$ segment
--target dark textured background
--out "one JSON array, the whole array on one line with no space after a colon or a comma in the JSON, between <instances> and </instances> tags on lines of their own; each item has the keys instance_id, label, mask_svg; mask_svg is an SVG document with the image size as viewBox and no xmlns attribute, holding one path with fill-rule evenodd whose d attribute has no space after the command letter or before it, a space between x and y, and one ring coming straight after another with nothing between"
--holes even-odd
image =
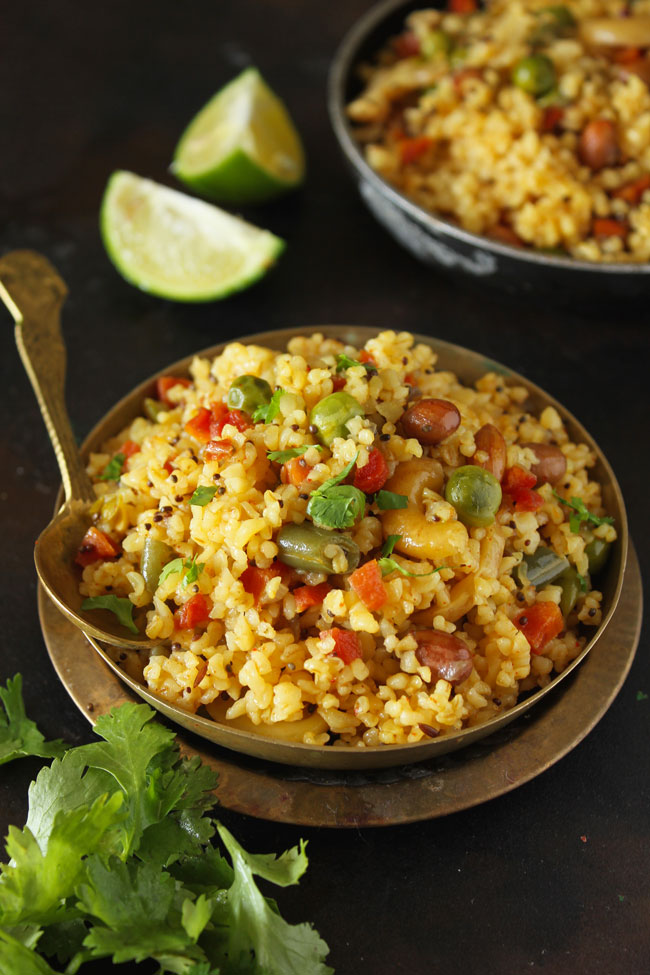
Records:
<instances>
[{"instance_id":1,"label":"dark textured background","mask_svg":"<svg viewBox=\"0 0 650 975\"><path fill-rule=\"evenodd\" d=\"M165 364L224 338L275 327L324 323L354 323L427 332L481 351L526 374L560 399L600 441L621 482L642 567L648 575L648 311L620 303L599 313L575 305L558 312L546 298L516 302L467 282L460 286L415 262L383 233L358 201L330 131L324 102L327 67L343 32L368 5L362 0L317 5L287 0L240 0L236 3L113 0L110 4L24 2L3 6L0 52L0 252L24 246L41 250L53 261L71 287L63 322L69 353L68 404L80 438L124 392ZM339 974L374 973L515 975L541 969L545 975L643 973L650 971L649 784L650 700L636 700L639 689L650 694L647 633L627 682L608 713L583 743L545 774L509 795L446 819L380 830L331 831L280 826L223 812L223 819L250 850L278 850L308 837L311 867L299 887L280 892L280 906L291 920L311 919L331 946L330 960ZM252 62L285 99L305 140L310 174L302 192L247 215L288 239L288 248L275 271L260 285L219 305L177 306L142 295L119 278L105 256L97 230L98 207L107 178L116 167L172 183L166 171L178 137L191 116L226 80ZM48 736L62 736L74 745L89 740L92 732L52 672L38 624L32 542L51 514L59 478L36 404L14 346L11 323L1 308L2 433L0 443L3 584L0 679L23 671L27 709ZM0 828L25 822L27 786L40 764L25 759L0 769Z\"/></svg>"}]
</instances>

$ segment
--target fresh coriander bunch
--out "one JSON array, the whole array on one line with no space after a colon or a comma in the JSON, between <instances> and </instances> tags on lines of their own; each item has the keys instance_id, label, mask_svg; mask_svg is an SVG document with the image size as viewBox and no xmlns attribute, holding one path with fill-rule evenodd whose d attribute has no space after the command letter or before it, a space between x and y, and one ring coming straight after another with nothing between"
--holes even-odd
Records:
<instances>
[{"instance_id":1,"label":"fresh coriander bunch","mask_svg":"<svg viewBox=\"0 0 650 975\"><path fill-rule=\"evenodd\" d=\"M69 749L42 770L29 788L29 814L24 828L10 827L5 845L10 862L0 865L0 971L5 975L74 975L89 961L107 957L115 963L156 960L160 975L326 975L327 945L309 924L289 925L280 915L274 901L263 896L256 884L256 876L282 887L297 883L307 866L304 842L279 856L247 854L226 828L210 817L217 776L197 758L182 759L174 734L153 720L154 712L147 706L128 703L97 719L95 730L101 741ZM47 745L34 724L25 717L18 677L1 694L8 718L0 717L0 753L10 756L62 753L60 744ZM229 863L212 841L216 833L231 859Z\"/></svg>"}]
</instances>

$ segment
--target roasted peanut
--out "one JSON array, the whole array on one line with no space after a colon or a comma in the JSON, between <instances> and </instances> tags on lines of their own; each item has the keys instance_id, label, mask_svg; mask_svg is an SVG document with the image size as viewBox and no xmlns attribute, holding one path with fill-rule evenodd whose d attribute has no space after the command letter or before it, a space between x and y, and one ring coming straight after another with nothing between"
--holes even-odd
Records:
<instances>
[{"instance_id":1,"label":"roasted peanut","mask_svg":"<svg viewBox=\"0 0 650 975\"><path fill-rule=\"evenodd\" d=\"M439 399L421 399L406 410L401 420L402 429L405 435L417 439L422 445L434 445L439 443L454 432L460 424L460 412L454 404L448 401Z\"/></svg>"},{"instance_id":2,"label":"roasted peanut","mask_svg":"<svg viewBox=\"0 0 650 975\"><path fill-rule=\"evenodd\" d=\"M531 467L531 471L537 478L537 484L549 483L554 485L565 476L567 466L566 459L561 450L556 446L540 443L527 443L520 446L533 450L537 458L537 463Z\"/></svg>"},{"instance_id":3,"label":"roasted peanut","mask_svg":"<svg viewBox=\"0 0 650 975\"><path fill-rule=\"evenodd\" d=\"M421 665L430 667L433 680L443 679L454 685L459 683L468 678L473 668L471 651L459 637L434 630L415 630L411 635L415 638L417 645L416 656Z\"/></svg>"},{"instance_id":4,"label":"roasted peanut","mask_svg":"<svg viewBox=\"0 0 650 975\"><path fill-rule=\"evenodd\" d=\"M497 427L489 422L479 429L475 435L476 450L488 454L487 460L479 460L474 457L472 463L492 473L497 480L501 481L506 467L507 451L505 440Z\"/></svg>"},{"instance_id":5,"label":"roasted peanut","mask_svg":"<svg viewBox=\"0 0 650 975\"><path fill-rule=\"evenodd\" d=\"M611 120L599 118L589 122L582 131L579 141L578 152L581 161L593 170L599 170L605 167L616 165L619 160L620 152L615 125Z\"/></svg>"}]
</instances>

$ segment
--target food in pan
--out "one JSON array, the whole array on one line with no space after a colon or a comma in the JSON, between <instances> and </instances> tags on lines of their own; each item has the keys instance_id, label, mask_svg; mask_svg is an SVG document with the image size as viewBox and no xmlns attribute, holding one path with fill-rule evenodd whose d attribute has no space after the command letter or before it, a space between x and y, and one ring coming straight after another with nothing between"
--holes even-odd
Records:
<instances>
[{"instance_id":1,"label":"food in pan","mask_svg":"<svg viewBox=\"0 0 650 975\"><path fill-rule=\"evenodd\" d=\"M385 179L426 210L458 224L463 229L508 244L595 262L646 262L650 257L650 2L625 3L620 0L581 0L553 6L541 0L448 0L447 9L422 9L409 14L402 28L362 70L363 89L346 110L369 165Z\"/></svg>"},{"instance_id":2,"label":"food in pan","mask_svg":"<svg viewBox=\"0 0 650 975\"><path fill-rule=\"evenodd\" d=\"M358 349L318 334L292 338L285 353L233 342L216 359L194 358L189 376L162 376L140 415L88 462L97 495L93 523L77 556L86 611L102 608L118 612L127 627L145 626L149 637L167 642L144 662L143 680L152 692L188 711L206 713L228 725L307 744L361 747L416 742L484 722L513 707L523 694L544 686L578 654L601 621L602 596L596 582L617 533L603 507L600 485L588 476L596 458L588 445L571 442L559 413L549 404L538 416L529 411L527 390L489 371L472 387L436 366L436 353L407 333L383 332Z\"/></svg>"}]
</instances>

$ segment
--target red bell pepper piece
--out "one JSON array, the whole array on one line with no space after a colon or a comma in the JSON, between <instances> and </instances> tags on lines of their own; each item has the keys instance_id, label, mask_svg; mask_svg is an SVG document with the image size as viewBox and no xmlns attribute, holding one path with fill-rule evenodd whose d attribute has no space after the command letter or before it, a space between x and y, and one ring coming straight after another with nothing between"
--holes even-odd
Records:
<instances>
[{"instance_id":1,"label":"red bell pepper piece","mask_svg":"<svg viewBox=\"0 0 650 975\"><path fill-rule=\"evenodd\" d=\"M289 484L300 487L309 475L311 468L307 463L302 456L291 458L291 459L282 465L281 472L281 479L282 483Z\"/></svg>"},{"instance_id":2,"label":"red bell pepper piece","mask_svg":"<svg viewBox=\"0 0 650 975\"><path fill-rule=\"evenodd\" d=\"M388 598L388 593L382 579L382 575L377 560L373 559L365 563L354 571L349 578L350 585L364 603L369 610L376 610L382 607Z\"/></svg>"},{"instance_id":3,"label":"red bell pepper piece","mask_svg":"<svg viewBox=\"0 0 650 975\"><path fill-rule=\"evenodd\" d=\"M365 349L361 349L358 359L361 363L368 364L378 368L378 364L372 354Z\"/></svg>"},{"instance_id":4,"label":"red bell pepper piece","mask_svg":"<svg viewBox=\"0 0 650 975\"><path fill-rule=\"evenodd\" d=\"M609 237L626 237L629 228L625 222L610 218L595 218L593 221L592 230L593 234L596 238Z\"/></svg>"},{"instance_id":5,"label":"red bell pepper piece","mask_svg":"<svg viewBox=\"0 0 650 975\"><path fill-rule=\"evenodd\" d=\"M192 384L190 380L183 377L167 376L161 376L156 381L157 396L158 400L170 406L174 405L167 395L170 389L177 385L189 388Z\"/></svg>"},{"instance_id":6,"label":"red bell pepper piece","mask_svg":"<svg viewBox=\"0 0 650 975\"><path fill-rule=\"evenodd\" d=\"M346 664L350 664L354 659L361 658L362 654L361 648L357 634L352 631L339 628L333 628L329 630L320 631L319 635L322 640L329 635L335 640L334 654L342 660Z\"/></svg>"},{"instance_id":7,"label":"red bell pepper piece","mask_svg":"<svg viewBox=\"0 0 650 975\"><path fill-rule=\"evenodd\" d=\"M418 136L411 138L407 138L399 141L398 146L401 162L404 165L408 164L417 160L433 145L433 140L425 136Z\"/></svg>"},{"instance_id":8,"label":"red bell pepper piece","mask_svg":"<svg viewBox=\"0 0 650 975\"><path fill-rule=\"evenodd\" d=\"M75 558L75 562L81 566L85 567L97 561L112 559L119 555L119 546L105 533L93 526L91 526L85 534L78 552Z\"/></svg>"},{"instance_id":9,"label":"red bell pepper piece","mask_svg":"<svg viewBox=\"0 0 650 975\"><path fill-rule=\"evenodd\" d=\"M370 494L375 492L381 489L389 477L389 471L387 462L382 452L378 448L373 448L369 453L368 463L361 468L357 467L354 474L353 485L365 493Z\"/></svg>"},{"instance_id":10,"label":"red bell pepper piece","mask_svg":"<svg viewBox=\"0 0 650 975\"><path fill-rule=\"evenodd\" d=\"M420 42L415 32L407 31L395 38L393 42L393 46L398 58L404 58L420 54Z\"/></svg>"},{"instance_id":11,"label":"red bell pepper piece","mask_svg":"<svg viewBox=\"0 0 650 975\"><path fill-rule=\"evenodd\" d=\"M539 602L519 611L513 620L514 624L525 636L529 643L534 654L541 654L548 643L560 634L564 626L564 620L559 606L553 602Z\"/></svg>"},{"instance_id":12,"label":"red bell pepper piece","mask_svg":"<svg viewBox=\"0 0 650 975\"><path fill-rule=\"evenodd\" d=\"M631 204L634 205L639 203L644 192L650 188L650 174L645 174L637 179L620 187L612 192L612 196L616 198L622 199Z\"/></svg>"},{"instance_id":13,"label":"red bell pepper piece","mask_svg":"<svg viewBox=\"0 0 650 975\"><path fill-rule=\"evenodd\" d=\"M470 14L476 12L478 8L477 0L448 0L447 6L449 11L459 14Z\"/></svg>"},{"instance_id":14,"label":"red bell pepper piece","mask_svg":"<svg viewBox=\"0 0 650 975\"><path fill-rule=\"evenodd\" d=\"M321 605L326 595L330 592L332 588L327 581L314 586L301 586L292 591L295 599L297 612L302 613L307 609L314 606Z\"/></svg>"},{"instance_id":15,"label":"red bell pepper piece","mask_svg":"<svg viewBox=\"0 0 650 975\"><path fill-rule=\"evenodd\" d=\"M130 440L126 440L119 449L118 453L120 453L124 456L126 460L142 449L139 447L141 446Z\"/></svg>"},{"instance_id":16,"label":"red bell pepper piece","mask_svg":"<svg viewBox=\"0 0 650 975\"><path fill-rule=\"evenodd\" d=\"M537 482L536 475L516 465L506 469L502 482L503 493L508 495L512 500L515 509L522 511L535 511L544 503L541 495L532 489Z\"/></svg>"},{"instance_id":17,"label":"red bell pepper piece","mask_svg":"<svg viewBox=\"0 0 650 975\"><path fill-rule=\"evenodd\" d=\"M344 388L346 384L346 380L344 376L340 375L337 375L332 378L333 390L334 392L338 392Z\"/></svg>"},{"instance_id":18,"label":"red bell pepper piece","mask_svg":"<svg viewBox=\"0 0 650 975\"><path fill-rule=\"evenodd\" d=\"M255 603L257 606L261 597L268 582L276 576L281 576L283 581L288 585L291 574L290 568L279 561L274 561L270 567L266 568L260 568L254 565L249 565L239 578L243 585L246 592L253 595Z\"/></svg>"},{"instance_id":19,"label":"red bell pepper piece","mask_svg":"<svg viewBox=\"0 0 650 975\"><path fill-rule=\"evenodd\" d=\"M174 617L176 628L181 630L192 629L200 625L209 621L210 604L207 598L202 594L198 593L193 596L175 612Z\"/></svg>"},{"instance_id":20,"label":"red bell pepper piece","mask_svg":"<svg viewBox=\"0 0 650 975\"><path fill-rule=\"evenodd\" d=\"M238 431L242 432L253 425L250 416L243 411L238 409L227 410L222 403L212 405L212 418L209 429L210 439L218 439L221 435L223 428L227 425L235 426Z\"/></svg>"}]
</instances>

